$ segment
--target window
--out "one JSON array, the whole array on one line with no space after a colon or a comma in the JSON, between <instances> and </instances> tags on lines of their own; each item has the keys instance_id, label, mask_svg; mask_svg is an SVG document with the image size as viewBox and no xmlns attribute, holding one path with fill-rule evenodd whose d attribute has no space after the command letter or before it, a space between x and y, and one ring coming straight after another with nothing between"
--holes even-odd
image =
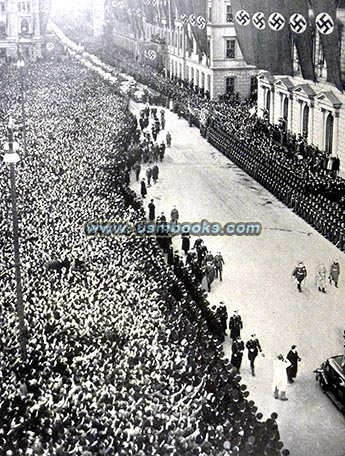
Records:
<instances>
[{"instance_id":1,"label":"window","mask_svg":"<svg viewBox=\"0 0 345 456\"><path fill-rule=\"evenodd\" d=\"M183 45L183 37L182 33L179 33L179 48L182 49Z\"/></svg>"},{"instance_id":2,"label":"window","mask_svg":"<svg viewBox=\"0 0 345 456\"><path fill-rule=\"evenodd\" d=\"M233 39L230 39L226 40L226 58L231 59L235 59L235 47L236 41Z\"/></svg>"},{"instance_id":3,"label":"window","mask_svg":"<svg viewBox=\"0 0 345 456\"><path fill-rule=\"evenodd\" d=\"M233 23L233 18L232 9L231 5L226 5L226 22L229 23Z\"/></svg>"},{"instance_id":4,"label":"window","mask_svg":"<svg viewBox=\"0 0 345 456\"><path fill-rule=\"evenodd\" d=\"M333 150L333 136L334 118L332 114L333 113L329 113L326 120L326 124L325 143L325 151L327 155L331 155Z\"/></svg>"},{"instance_id":5,"label":"window","mask_svg":"<svg viewBox=\"0 0 345 456\"><path fill-rule=\"evenodd\" d=\"M30 2L27 2L26 5L26 9L29 13L31 10L31 6Z\"/></svg>"},{"instance_id":6,"label":"window","mask_svg":"<svg viewBox=\"0 0 345 456\"><path fill-rule=\"evenodd\" d=\"M251 95L255 95L257 92L258 84L257 77L255 76L253 77L251 77L250 91Z\"/></svg>"},{"instance_id":7,"label":"window","mask_svg":"<svg viewBox=\"0 0 345 456\"><path fill-rule=\"evenodd\" d=\"M21 23L21 32L22 34L26 34L29 33L29 24L27 20L25 19L23 19Z\"/></svg>"},{"instance_id":8,"label":"window","mask_svg":"<svg viewBox=\"0 0 345 456\"><path fill-rule=\"evenodd\" d=\"M0 36L2 36L6 35L6 23L4 22L0 22Z\"/></svg>"},{"instance_id":9,"label":"window","mask_svg":"<svg viewBox=\"0 0 345 456\"><path fill-rule=\"evenodd\" d=\"M233 95L234 95L235 91L235 78L233 77L227 77L226 80L226 94Z\"/></svg>"},{"instance_id":10,"label":"window","mask_svg":"<svg viewBox=\"0 0 345 456\"><path fill-rule=\"evenodd\" d=\"M17 3L17 8L20 13L21 11L21 6L22 6L20 2Z\"/></svg>"},{"instance_id":11,"label":"window","mask_svg":"<svg viewBox=\"0 0 345 456\"><path fill-rule=\"evenodd\" d=\"M0 12L5 12L6 10L6 6L5 2L0 2Z\"/></svg>"},{"instance_id":12,"label":"window","mask_svg":"<svg viewBox=\"0 0 345 456\"><path fill-rule=\"evenodd\" d=\"M303 110L302 129L302 133L307 139L309 132L309 109L308 105L305 105Z\"/></svg>"},{"instance_id":13,"label":"window","mask_svg":"<svg viewBox=\"0 0 345 456\"><path fill-rule=\"evenodd\" d=\"M212 21L212 9L211 5L208 9L208 22L211 23Z\"/></svg>"}]
</instances>

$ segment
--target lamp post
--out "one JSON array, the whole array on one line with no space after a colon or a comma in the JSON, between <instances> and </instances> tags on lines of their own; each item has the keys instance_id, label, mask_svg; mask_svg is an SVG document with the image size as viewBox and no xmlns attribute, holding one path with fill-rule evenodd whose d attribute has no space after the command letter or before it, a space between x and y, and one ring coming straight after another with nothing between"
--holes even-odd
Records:
<instances>
[{"instance_id":1,"label":"lamp post","mask_svg":"<svg viewBox=\"0 0 345 456\"><path fill-rule=\"evenodd\" d=\"M17 210L16 191L15 164L19 161L19 157L16 151L16 145L14 142L14 134L15 126L11 117L8 124L8 150L4 157L4 162L10 165L10 182L12 206L13 232L14 253L16 288L16 308L19 324L19 341L22 361L26 361L27 357L27 350L26 346L27 342L27 333L25 325L23 300L19 249L18 218Z\"/></svg>"},{"instance_id":2,"label":"lamp post","mask_svg":"<svg viewBox=\"0 0 345 456\"><path fill-rule=\"evenodd\" d=\"M27 147L26 134L26 127L25 106L25 102L24 81L24 75L23 73L25 65L24 59L20 58L17 62L17 68L19 69L20 75L21 97L21 111L22 115L23 133L23 143L24 153L26 154Z\"/></svg>"}]
</instances>

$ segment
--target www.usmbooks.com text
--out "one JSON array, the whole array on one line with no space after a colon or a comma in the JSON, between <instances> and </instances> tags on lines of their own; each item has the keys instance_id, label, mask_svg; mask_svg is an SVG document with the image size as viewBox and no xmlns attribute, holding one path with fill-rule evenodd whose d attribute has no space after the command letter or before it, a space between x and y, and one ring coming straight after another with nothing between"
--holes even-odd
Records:
<instances>
[{"instance_id":1,"label":"www.usmbooks.com text","mask_svg":"<svg viewBox=\"0 0 345 456\"><path fill-rule=\"evenodd\" d=\"M217 222L210 222L205 219L200 222L186 222L182 223L174 222L161 223L149 222L140 222L133 224L126 222L87 222L84 226L84 231L86 236L117 236L121 235L126 236L132 235L143 236L153 236L166 235L175 236L184 234L188 234L196 236L259 236L262 231L262 224L258 222L229 222L223 225Z\"/></svg>"}]
</instances>

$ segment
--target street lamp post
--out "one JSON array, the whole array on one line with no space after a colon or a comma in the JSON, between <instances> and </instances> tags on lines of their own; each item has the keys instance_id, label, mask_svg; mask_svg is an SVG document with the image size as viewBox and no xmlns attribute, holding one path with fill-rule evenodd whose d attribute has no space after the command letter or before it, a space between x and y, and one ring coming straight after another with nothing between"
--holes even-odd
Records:
<instances>
[{"instance_id":1,"label":"street lamp post","mask_svg":"<svg viewBox=\"0 0 345 456\"><path fill-rule=\"evenodd\" d=\"M23 143L24 153L26 154L27 145L26 136L26 128L25 107L25 101L24 80L24 73L23 75L25 64L24 60L20 58L17 63L17 68L19 69L20 75L21 95L21 110L22 114L23 134Z\"/></svg>"},{"instance_id":2,"label":"street lamp post","mask_svg":"<svg viewBox=\"0 0 345 456\"><path fill-rule=\"evenodd\" d=\"M22 361L26 361L27 357L27 333L25 325L21 274L20 263L19 244L18 221L16 190L15 168L15 164L19 161L19 157L15 150L14 143L14 132L15 126L13 120L10 118L8 125L8 151L4 157L4 162L10 165L10 182L12 206L13 232L14 252L16 288L16 307L19 323L19 341Z\"/></svg>"}]
</instances>

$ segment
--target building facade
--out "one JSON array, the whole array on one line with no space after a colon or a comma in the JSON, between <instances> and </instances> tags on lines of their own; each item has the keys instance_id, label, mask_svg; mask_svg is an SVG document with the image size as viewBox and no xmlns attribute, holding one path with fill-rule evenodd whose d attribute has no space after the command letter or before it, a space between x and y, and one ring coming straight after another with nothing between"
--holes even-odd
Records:
<instances>
[{"instance_id":1,"label":"building facade","mask_svg":"<svg viewBox=\"0 0 345 456\"><path fill-rule=\"evenodd\" d=\"M23 1L11 0L0 0L0 61L16 60L21 54L25 59L34 61L41 57L41 48L43 41L40 22L40 15L42 8L42 3L38 0L27 0Z\"/></svg>"},{"instance_id":2,"label":"building facade","mask_svg":"<svg viewBox=\"0 0 345 456\"><path fill-rule=\"evenodd\" d=\"M153 41L158 44L158 52L160 60L160 68L167 77L180 79L188 82L191 87L197 87L210 94L211 99L224 95L234 98L244 99L256 94L257 86L257 72L255 68L246 64L243 57L237 41L233 19L230 0L209 0L207 31L209 46L209 57L199 55L195 38L190 35L188 40L188 31L185 25L180 21L176 9L174 14L175 18L174 27L168 26L168 21L164 20L159 24L149 24L143 18L144 32L140 37L136 36L129 24L117 21L113 18L106 17L107 22L112 21L112 39L115 45L122 47L134 55L137 60L141 60L142 43Z\"/></svg>"},{"instance_id":3,"label":"building facade","mask_svg":"<svg viewBox=\"0 0 345 456\"><path fill-rule=\"evenodd\" d=\"M340 158L341 174L344 175L345 163L345 129L341 127L345 124L345 95L333 85L327 82L327 66L322 54L319 35L315 37L315 51L314 56L317 82L303 79L299 73L297 63L295 67L296 76L292 77L282 76L274 76L266 72L260 73L258 77L258 117L268 116L270 122L277 125L283 123L288 131L304 136L309 144L316 146L328 155ZM337 16L340 22L341 42L340 56L342 79L345 80L345 1L337 11Z\"/></svg>"}]
</instances>

